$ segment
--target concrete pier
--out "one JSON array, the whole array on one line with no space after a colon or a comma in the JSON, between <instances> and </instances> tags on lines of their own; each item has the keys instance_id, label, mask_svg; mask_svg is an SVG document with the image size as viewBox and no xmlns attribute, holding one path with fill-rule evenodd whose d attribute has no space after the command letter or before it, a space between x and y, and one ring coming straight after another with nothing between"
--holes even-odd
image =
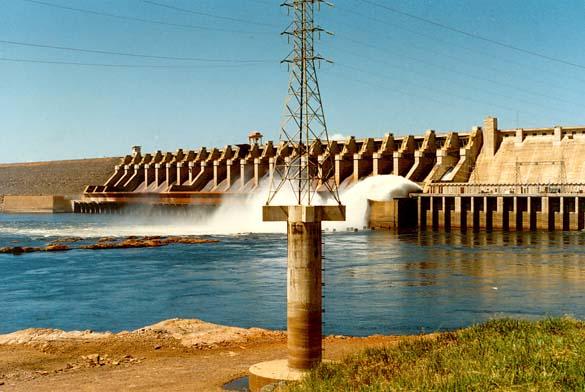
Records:
<instances>
[{"instance_id":1,"label":"concrete pier","mask_svg":"<svg viewBox=\"0 0 585 392\"><path fill-rule=\"evenodd\" d=\"M288 351L288 367L295 369L310 369L320 363L322 356L321 348L322 330L322 273L321 224L320 220L308 221L301 216L294 217L290 216L288 223L287 311Z\"/></svg>"},{"instance_id":2,"label":"concrete pier","mask_svg":"<svg viewBox=\"0 0 585 392\"><path fill-rule=\"evenodd\" d=\"M322 221L345 221L345 206L304 206L263 206L263 221L286 221L288 226L287 302L288 361L273 361L256 365L250 368L250 383L252 391L258 390L263 386L279 380L295 380L320 363L322 359L322 234L321 225Z\"/></svg>"},{"instance_id":3,"label":"concrete pier","mask_svg":"<svg viewBox=\"0 0 585 392\"><path fill-rule=\"evenodd\" d=\"M395 150L395 142L393 134L386 134L382 140L379 148L377 152L372 155L372 175L381 175L388 174L392 173L393 163L393 153Z\"/></svg>"},{"instance_id":4,"label":"concrete pier","mask_svg":"<svg viewBox=\"0 0 585 392\"><path fill-rule=\"evenodd\" d=\"M576 196L572 194L547 194L493 195L471 194L462 195L440 194L418 194L413 196L417 201L418 226L422 228L471 230L476 231L482 230L525 231L576 231L585 229L585 196ZM402 214L406 213L403 208Z\"/></svg>"},{"instance_id":5,"label":"concrete pier","mask_svg":"<svg viewBox=\"0 0 585 392\"><path fill-rule=\"evenodd\" d=\"M358 151L358 147L355 139L352 135L345 143L341 152L335 156L335 181L338 186L342 184L346 178L352 175L354 167L354 156Z\"/></svg>"}]
</instances>

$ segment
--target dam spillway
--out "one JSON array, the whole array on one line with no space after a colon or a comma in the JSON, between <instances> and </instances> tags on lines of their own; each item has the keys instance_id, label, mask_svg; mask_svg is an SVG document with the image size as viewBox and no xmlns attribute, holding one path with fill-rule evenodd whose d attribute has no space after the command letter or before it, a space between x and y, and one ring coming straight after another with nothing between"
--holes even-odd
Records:
<instances>
[{"instance_id":1,"label":"dam spillway","mask_svg":"<svg viewBox=\"0 0 585 392\"><path fill-rule=\"evenodd\" d=\"M422 135L395 136L389 133L380 138L354 138L331 141L329 147L319 144L309 146L313 158L322 162L334 162L330 176L326 181L335 182L341 191L346 190L365 178L388 174L404 177L420 185L423 192L410 195L409 199L370 203L370 227L397 227L448 228L499 230L583 230L585 217L584 191L585 160L578 158L585 155L585 126L534 128L499 129L497 118L487 117L482 125L465 132L437 132L429 129ZM161 207L216 206L225 203L238 203L243 198L261 189L277 164L295 159L295 147L286 144L262 143L255 139L246 144L230 145L223 148L200 148L196 150L178 150L172 153L143 154L137 147L115 167L111 176L104 184L87 186L82 199L73 202L75 212L95 213L110 212L132 205L148 205Z\"/></svg>"}]
</instances>

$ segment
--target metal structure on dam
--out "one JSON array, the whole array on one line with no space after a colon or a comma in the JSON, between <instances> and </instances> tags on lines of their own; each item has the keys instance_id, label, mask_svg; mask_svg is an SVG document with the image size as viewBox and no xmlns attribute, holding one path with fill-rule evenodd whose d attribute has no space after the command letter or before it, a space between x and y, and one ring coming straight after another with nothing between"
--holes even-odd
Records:
<instances>
[{"instance_id":1,"label":"metal structure on dam","mask_svg":"<svg viewBox=\"0 0 585 392\"><path fill-rule=\"evenodd\" d=\"M394 200L395 207L380 204L372 213L376 217L371 225L386 227L413 225L429 228L493 229L514 230L583 230L585 226L585 126L535 128L499 129L497 119L488 116L481 125L466 132L437 132L429 129L422 135L395 136L387 133L383 138L344 139L311 147L311 154L319 161L333 166L317 185L317 191L326 191L324 181L337 185L341 192L368 176L387 174L403 176L421 185L425 191L406 200ZM256 134L248 143L223 147L162 153L144 154L137 148L120 163L106 184L87 186L82 200L74 202L74 211L85 213L108 212L128 205L143 204L167 206L205 205L212 206L224 202L235 202L263 186L277 163L294 159L295 149L286 144L263 143Z\"/></svg>"}]
</instances>

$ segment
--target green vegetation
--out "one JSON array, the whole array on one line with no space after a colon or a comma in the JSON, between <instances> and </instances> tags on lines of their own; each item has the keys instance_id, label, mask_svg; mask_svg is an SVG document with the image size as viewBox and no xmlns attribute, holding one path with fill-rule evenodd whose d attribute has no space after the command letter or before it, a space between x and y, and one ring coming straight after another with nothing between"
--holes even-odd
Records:
<instances>
[{"instance_id":1,"label":"green vegetation","mask_svg":"<svg viewBox=\"0 0 585 392\"><path fill-rule=\"evenodd\" d=\"M303 383L290 386L290 391L511 391L585 391L585 323L569 318L555 318L535 322L507 319L491 321L455 332L440 334L435 338L429 337L412 339L391 347L368 350L336 364L324 364L313 372Z\"/></svg>"}]
</instances>

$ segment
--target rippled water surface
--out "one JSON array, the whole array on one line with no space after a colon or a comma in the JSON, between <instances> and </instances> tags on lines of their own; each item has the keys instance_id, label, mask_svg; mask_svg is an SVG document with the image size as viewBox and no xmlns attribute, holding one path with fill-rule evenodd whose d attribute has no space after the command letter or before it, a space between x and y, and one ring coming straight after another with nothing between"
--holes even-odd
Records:
<instances>
[{"instance_id":1,"label":"rippled water surface","mask_svg":"<svg viewBox=\"0 0 585 392\"><path fill-rule=\"evenodd\" d=\"M395 334L426 332L461 327L490 318L508 316L530 318L567 314L585 319L585 233L466 234L429 232L397 235L384 232L325 234L325 332L329 334L367 335L376 333ZM213 236L222 242L214 244L174 245L161 248L90 251L78 250L62 253L38 253L16 256L0 254L0 333L32 327L45 327L65 329L131 330L169 318L197 318L216 323L248 327L285 328L286 240L281 234L247 234L236 236ZM131 219L107 216L51 215L0 215L0 246L39 245L64 236L80 235L94 240L108 233L115 235L176 233L182 231L169 220L156 224L144 220L136 227Z\"/></svg>"}]
</instances>

